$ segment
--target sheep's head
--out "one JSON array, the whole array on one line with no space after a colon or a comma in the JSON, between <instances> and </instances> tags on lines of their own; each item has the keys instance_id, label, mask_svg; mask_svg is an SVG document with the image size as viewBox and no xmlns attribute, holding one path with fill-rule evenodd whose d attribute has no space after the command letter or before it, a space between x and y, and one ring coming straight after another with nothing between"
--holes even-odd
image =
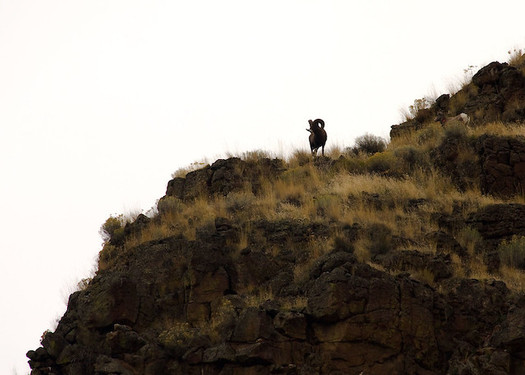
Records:
<instances>
[{"instance_id":1,"label":"sheep's head","mask_svg":"<svg viewBox=\"0 0 525 375\"><path fill-rule=\"evenodd\" d=\"M324 129L325 125L324 121L321 119L318 119L314 120L308 120L309 124L311 129L316 128L320 128Z\"/></svg>"}]
</instances>

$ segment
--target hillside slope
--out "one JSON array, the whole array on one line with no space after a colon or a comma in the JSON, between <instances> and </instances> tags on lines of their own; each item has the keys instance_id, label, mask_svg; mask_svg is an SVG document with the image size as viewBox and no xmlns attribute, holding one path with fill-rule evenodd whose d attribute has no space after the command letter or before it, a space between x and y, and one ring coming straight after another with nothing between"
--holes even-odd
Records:
<instances>
[{"instance_id":1,"label":"hillside slope","mask_svg":"<svg viewBox=\"0 0 525 375\"><path fill-rule=\"evenodd\" d=\"M140 215L129 223L122 217L108 219L102 228L107 240L101 252L98 272L88 284L70 296L68 307L55 332L46 332L40 348L28 352L32 374L513 374L525 373L525 220L522 183L525 179L525 140L523 134L525 78L519 68L495 62L476 74L471 84L452 97L441 97L432 107L421 110L414 119L392 127L392 140L386 149L368 153L363 148L312 161L309 155L298 152L288 160L273 159L257 153L219 161L171 180L154 216ZM472 116L471 127L453 123L443 127L433 120L440 111L452 116L462 111Z\"/></svg>"}]
</instances>

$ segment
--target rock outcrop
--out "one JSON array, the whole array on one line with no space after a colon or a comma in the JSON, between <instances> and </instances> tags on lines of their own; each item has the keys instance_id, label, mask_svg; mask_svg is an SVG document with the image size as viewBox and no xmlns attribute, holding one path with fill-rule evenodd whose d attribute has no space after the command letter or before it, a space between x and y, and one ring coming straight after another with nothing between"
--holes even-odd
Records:
<instances>
[{"instance_id":1,"label":"rock outcrop","mask_svg":"<svg viewBox=\"0 0 525 375\"><path fill-rule=\"evenodd\" d=\"M392 125L390 134L391 138L399 137L408 132L421 129L439 113L443 113L451 117L463 112L471 117L471 126L493 121L515 122L517 123L525 121L525 77L520 70L506 63L493 62L482 68L472 77L472 81L452 96L445 94L437 98L434 104L429 108L420 110L413 119L397 125Z\"/></svg>"},{"instance_id":2,"label":"rock outcrop","mask_svg":"<svg viewBox=\"0 0 525 375\"><path fill-rule=\"evenodd\" d=\"M457 187L462 190L469 188L479 188L482 193L499 197L511 197L523 193L525 184L525 138L519 137L506 137L491 135L483 135L475 140L460 136L453 136L445 137L440 145L430 152L434 161L434 165L451 178Z\"/></svg>"},{"instance_id":3,"label":"rock outcrop","mask_svg":"<svg viewBox=\"0 0 525 375\"><path fill-rule=\"evenodd\" d=\"M464 106L461 110L473 114L475 120L479 122L484 121L484 122L500 120L507 122L516 122L525 120L525 78L521 72L516 68L505 63L493 62L488 65L480 69L472 78L471 84L475 86L477 94L470 96Z\"/></svg>"},{"instance_id":4,"label":"rock outcrop","mask_svg":"<svg viewBox=\"0 0 525 375\"><path fill-rule=\"evenodd\" d=\"M518 194L523 194L525 185L525 138L488 136L484 135L477 142L476 148L479 156L479 167L481 171L479 185L483 193L493 195L506 197Z\"/></svg>"},{"instance_id":5,"label":"rock outcrop","mask_svg":"<svg viewBox=\"0 0 525 375\"><path fill-rule=\"evenodd\" d=\"M33 375L50 374L86 375L91 374L444 374L452 373L518 374L525 370L523 319L523 300L516 301L503 282L453 278L450 254L465 256L465 250L448 234L441 231L430 233L427 238L438 248L435 255L413 250L400 250L377 254L376 259L386 270L377 269L357 261L351 243L378 230L357 225L337 228L325 224L286 220L253 222L254 230L241 251L232 246L242 230L227 218L216 218L214 227L201 229L195 241L176 236L148 242L130 249L108 268L99 271L86 288L71 295L67 309L55 332L48 332L37 350L28 352ZM521 205L498 205L488 207L469 218L469 224L475 226L488 242L524 232L519 220L525 213ZM337 233L340 238L329 252L319 258L300 275L295 274L298 265L309 261L304 249L312 238L329 238ZM407 271L429 272L433 280L442 286L439 290L413 279ZM131 233L148 221L141 217L127 227Z\"/></svg>"},{"instance_id":6,"label":"rock outcrop","mask_svg":"<svg viewBox=\"0 0 525 375\"><path fill-rule=\"evenodd\" d=\"M466 222L480 233L483 238L490 249L495 249L503 240L509 240L514 236L525 236L525 205L521 204L511 203L509 204L497 204L489 205L477 212L471 214L468 218Z\"/></svg>"},{"instance_id":7,"label":"rock outcrop","mask_svg":"<svg viewBox=\"0 0 525 375\"><path fill-rule=\"evenodd\" d=\"M388 150L377 155L387 167L373 171L386 187L335 194L329 185L350 181L348 173L366 173L366 162L361 158L303 160L287 171L282 160L265 158L251 162L237 158L221 159L209 166L169 181L165 196L158 201L158 214L151 218L142 215L118 229L119 235L107 240L97 273L89 283L69 297L68 306L55 331L44 334L40 347L27 353L32 375L65 375L206 374L210 375L309 374L525 374L525 296L498 280L500 270L499 244L525 234L525 205L504 201L522 193L525 179L525 138L488 135L469 137L465 131L451 129L425 154L428 164L414 162L402 170L403 158ZM520 71L505 64L492 63L475 74L472 84L456 97L445 95L411 121L391 128L393 137L426 127L438 111L466 110L475 122L497 119L524 120L525 81ZM412 192L421 181L421 174L410 190L395 183L409 180L408 174L425 167L442 171L458 188L451 200L436 198L435 190L426 195ZM470 188L503 200L498 204L484 205L457 197ZM316 170L323 170L323 177L339 174L315 194L305 195ZM198 204L216 209L205 220L191 213ZM469 261L491 273L485 280L475 280ZM340 205L357 217L341 218ZM270 195L268 185L279 192ZM408 228L395 232L395 225ZM245 215L252 208L256 214Z\"/></svg>"},{"instance_id":8,"label":"rock outcrop","mask_svg":"<svg viewBox=\"0 0 525 375\"><path fill-rule=\"evenodd\" d=\"M70 298L67 311L54 333L47 333L42 342L43 347L28 353L34 374L271 374L444 374L467 365L463 359L483 355L485 361L481 367L489 373L523 366L521 311L507 300L508 291L503 283L451 279L444 259L434 259L436 275L449 280L446 295L401 273L397 277L358 262L351 253L337 251L320 258L302 283L282 288L276 297L285 295L292 300L304 299L306 303L286 308L278 299L249 302L241 292L245 285L263 285L277 282L284 264L294 262L293 257L272 256L254 251L243 253L239 262L217 231L195 241L169 238L136 248L127 258L127 263L97 275L86 290L74 293ZM406 264L408 259L400 257L389 263ZM251 264L269 271L261 272L246 267Z\"/></svg>"},{"instance_id":9,"label":"rock outcrop","mask_svg":"<svg viewBox=\"0 0 525 375\"><path fill-rule=\"evenodd\" d=\"M166 194L166 197L173 197L183 200L187 200L209 195L216 194L226 195L231 192L241 190L249 184L253 192L257 193L261 187L261 176L268 180L271 180L280 175L284 169L282 160L276 159L263 159L256 162L249 162L236 158L231 158L227 159L219 159L210 166L189 173L184 177L176 177L169 182Z\"/></svg>"}]
</instances>

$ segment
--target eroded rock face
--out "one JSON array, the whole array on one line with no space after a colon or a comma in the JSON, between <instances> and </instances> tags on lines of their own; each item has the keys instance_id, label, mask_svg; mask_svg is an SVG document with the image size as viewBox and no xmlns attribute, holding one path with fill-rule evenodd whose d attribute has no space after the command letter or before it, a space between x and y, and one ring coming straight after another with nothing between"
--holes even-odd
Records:
<instances>
[{"instance_id":1,"label":"eroded rock face","mask_svg":"<svg viewBox=\"0 0 525 375\"><path fill-rule=\"evenodd\" d=\"M403 135L408 131L418 130L422 128L424 123L433 117L428 115L429 111L434 116L439 112L452 116L464 112L470 116L472 126L482 123L495 121L514 122L525 122L525 77L518 69L505 63L492 62L478 71L472 78L472 82L456 94L461 97L452 110L450 103L455 100L446 94L439 97L431 108L421 111L423 115L391 127L390 137L395 138Z\"/></svg>"},{"instance_id":2,"label":"eroded rock face","mask_svg":"<svg viewBox=\"0 0 525 375\"><path fill-rule=\"evenodd\" d=\"M464 190L470 187L478 187L485 194L506 198L522 193L525 185L525 137L505 137L490 135L483 135L474 142L464 137L454 136L446 137L440 146L431 151L434 163L439 169L449 176L459 189ZM466 159L464 155L471 155Z\"/></svg>"},{"instance_id":3,"label":"eroded rock face","mask_svg":"<svg viewBox=\"0 0 525 375\"><path fill-rule=\"evenodd\" d=\"M491 248L495 248L502 240L510 240L513 235L521 236L525 236L525 205L521 204L512 203L510 204L497 204L489 205L474 213L469 216L467 223L477 230L488 244L492 244Z\"/></svg>"},{"instance_id":4,"label":"eroded rock face","mask_svg":"<svg viewBox=\"0 0 525 375\"><path fill-rule=\"evenodd\" d=\"M452 134L445 137L440 145L431 151L430 154L433 159L435 165L444 173L449 176L458 189L463 190L479 186L480 182L480 176L482 173L481 166L476 153L475 149L469 140L465 135L456 135ZM468 158L464 157L465 154L472 156Z\"/></svg>"},{"instance_id":5,"label":"eroded rock face","mask_svg":"<svg viewBox=\"0 0 525 375\"><path fill-rule=\"evenodd\" d=\"M268 374L444 374L465 365L462 356L478 355L481 368L510 368L518 365L522 355L520 309L512 310L504 283L450 279L446 255L426 256L415 251L399 252L384 263L398 268L420 266L427 261L447 284L448 294L441 294L429 286L409 278L406 273L395 276L358 262L351 252L335 250L321 257L299 281L291 275L285 285L277 283L284 274L292 274L297 257L293 252L270 254L256 248L237 253L232 250L221 232L231 230L226 220L219 220L215 231L194 241L178 238L171 238L146 244L131 250L126 262L99 273L86 289L72 295L67 310L55 332L47 334L42 343L43 347L28 353L33 374ZM250 303L243 291L250 285L275 286L275 295L305 301L297 306L287 307L274 300ZM269 270L262 273L250 265Z\"/></svg>"},{"instance_id":6,"label":"eroded rock face","mask_svg":"<svg viewBox=\"0 0 525 375\"><path fill-rule=\"evenodd\" d=\"M515 300L502 282L452 278L451 253L463 259L469 255L452 235L465 221L458 205L449 219L436 220L443 230L429 233L426 240L436 246L436 255L415 250L395 250L396 242L391 233L381 226L346 225L334 228L332 224L291 219L255 221L242 249L232 245L240 243L240 224L222 216L197 232L195 241L177 236L149 242L127 250L114 264L99 272L85 289L71 295L67 309L55 332L46 334L40 348L27 353L33 374L107 375L122 374L247 374L521 374L525 369L524 300ZM488 206L470 216L465 222L479 231L488 249L515 234L525 234L525 206L516 204ZM168 195L182 194L178 199L193 199L184 192L187 181L200 181L204 194L221 194L238 189L240 176L250 179L252 186L257 186L255 178L240 161L222 161L182 181L174 178L168 187ZM388 240L374 256L377 269L357 261L352 244L362 237L372 240L379 235ZM336 236L333 247L310 265L308 245L321 239L325 241ZM439 287L435 288L411 278L407 271L429 272ZM132 233L148 223L148 218L142 217L125 228ZM389 203L374 196L364 197L380 207ZM417 209L424 201L408 201L406 209ZM279 164L268 160L267 167L271 170Z\"/></svg>"},{"instance_id":7,"label":"eroded rock face","mask_svg":"<svg viewBox=\"0 0 525 375\"><path fill-rule=\"evenodd\" d=\"M394 278L363 264L347 262L336 267L330 272L324 272L320 277L313 281L307 292L308 298L307 312L311 318L311 323L314 337L319 343L318 348L323 365L319 368L321 373L358 373L362 370L366 373L415 373L439 369L443 364L444 359L438 348L439 325L435 320L441 313L437 294L429 288L405 278Z\"/></svg>"},{"instance_id":8,"label":"eroded rock face","mask_svg":"<svg viewBox=\"0 0 525 375\"><path fill-rule=\"evenodd\" d=\"M476 147L480 156L481 175L480 178L480 187L483 193L488 194L505 197L513 196L522 193L525 185L525 138L519 138L488 136L483 136L478 141Z\"/></svg>"},{"instance_id":9,"label":"eroded rock face","mask_svg":"<svg viewBox=\"0 0 525 375\"><path fill-rule=\"evenodd\" d=\"M226 195L231 192L239 191L249 184L254 194L258 193L261 188L261 177L267 180L271 180L280 175L284 170L283 161L278 159L262 159L255 162L248 162L234 157L227 159L219 159L211 165L189 173L184 177L177 177L168 182L166 197L174 197L181 200L190 200L199 197L205 197L213 195Z\"/></svg>"},{"instance_id":10,"label":"eroded rock face","mask_svg":"<svg viewBox=\"0 0 525 375\"><path fill-rule=\"evenodd\" d=\"M499 326L495 330L490 338L490 343L495 347L501 347L510 353L512 353L520 361L514 361L517 366L519 362L519 370L523 372L525 369L525 301L522 297L513 308L509 312L508 318Z\"/></svg>"},{"instance_id":11,"label":"eroded rock face","mask_svg":"<svg viewBox=\"0 0 525 375\"><path fill-rule=\"evenodd\" d=\"M465 106L465 111L473 114L479 109L483 109L483 116L478 120L489 121L501 120L510 122L519 121L523 121L524 117L523 104L525 97L525 77L515 68L505 63L493 62L488 65L480 69L472 78L472 83L479 88L478 95L470 99Z\"/></svg>"}]
</instances>

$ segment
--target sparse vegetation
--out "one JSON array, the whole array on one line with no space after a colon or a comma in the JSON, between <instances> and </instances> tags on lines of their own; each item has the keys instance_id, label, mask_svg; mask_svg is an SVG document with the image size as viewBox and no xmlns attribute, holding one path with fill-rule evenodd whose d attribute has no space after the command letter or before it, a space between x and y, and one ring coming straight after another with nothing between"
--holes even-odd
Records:
<instances>
[{"instance_id":1,"label":"sparse vegetation","mask_svg":"<svg viewBox=\"0 0 525 375\"><path fill-rule=\"evenodd\" d=\"M483 373L520 366L518 348L511 344L519 337L525 287L525 231L520 223L525 211L523 190L525 134L521 121L525 118L523 79L515 69L505 64L493 63L452 95L415 100L405 123L392 127L391 142L369 134L357 138L353 147L331 146L322 157L314 157L306 150L297 150L277 161L274 154L259 150L233 155L212 164L196 163L176 172L157 208L145 216L113 215L100 227L104 245L99 257L99 275L81 285L72 308L60 324L61 335L48 334L44 344L52 360L66 355L55 356L56 343L69 349L79 346L81 361L85 356L83 340L95 339L113 354L130 353L129 359L145 364L144 355L159 353L168 372L225 371L330 373L337 372L465 372L456 363L468 357L472 372ZM339 368L343 357L355 359L354 354L371 351L387 354ZM485 105L502 91L511 98L501 106ZM320 357L308 357L307 367L289 367L295 360L315 351ZM276 350L290 354L290 348L300 354L272 363ZM501 87L506 80L518 82L518 95ZM104 370L127 371L93 356ZM454 120L455 112L465 110L473 122ZM336 367L312 369L312 364L336 360ZM520 49L511 60L514 66L522 65ZM71 321L80 317L84 325L72 330ZM29 358L38 362L41 358L35 351ZM474 66L464 70L470 80ZM498 80L493 79L499 69L503 72Z\"/></svg>"},{"instance_id":2,"label":"sparse vegetation","mask_svg":"<svg viewBox=\"0 0 525 375\"><path fill-rule=\"evenodd\" d=\"M509 65L513 66L519 69L524 73L525 69L525 54L523 49L519 48L515 48L513 49L508 51L509 59L508 61Z\"/></svg>"},{"instance_id":3,"label":"sparse vegetation","mask_svg":"<svg viewBox=\"0 0 525 375\"><path fill-rule=\"evenodd\" d=\"M172 174L172 178L180 177L184 177L189 173L198 169L204 168L204 167L208 165L208 162L205 160L201 161L197 161L190 164L189 166L182 168L179 169Z\"/></svg>"},{"instance_id":4,"label":"sparse vegetation","mask_svg":"<svg viewBox=\"0 0 525 375\"><path fill-rule=\"evenodd\" d=\"M370 155L377 153L383 152L386 148L387 144L386 140L380 137L370 134L366 134L355 139L355 145L353 150L355 154L362 153L360 152Z\"/></svg>"},{"instance_id":5,"label":"sparse vegetation","mask_svg":"<svg viewBox=\"0 0 525 375\"><path fill-rule=\"evenodd\" d=\"M462 215L467 215L488 204L502 202L502 200L481 194L475 184L468 184L460 190L451 178L435 167L432 152L446 141L458 145L457 164L466 168L477 163L477 157L468 146L484 134L519 136L523 134L523 126L495 122L469 129L460 123L445 128L431 120L428 125L387 143L384 139L367 134L357 139L355 148L343 158L312 161L308 151L296 150L285 161L285 171L275 180L264 180L256 195L250 184L228 194L183 201L173 197L165 197L159 203L159 211L151 222L138 233L125 236L123 231L128 220L121 216L112 216L102 225L101 232L105 245L100 255L99 268L109 268L120 254L145 242L179 235L191 240L195 239L197 231L207 227L213 229L215 218L225 217L241 229L239 236L231 245L238 252L246 248L254 237L254 222L262 219L270 221L291 220L332 223L334 232L333 240L327 242L323 238L311 237L309 258L296 263L294 274L295 281L304 279L315 260L333 249L348 249L362 262L373 262L376 257L395 248L399 241L416 245L421 252L435 251L426 238L427 233L438 230L434 217L441 213L450 213L453 207L463 207ZM479 233L469 228L465 228L457 234L457 239L470 255L470 265L458 259L453 261L457 275L485 278L496 277L487 273L484 266ZM518 239L501 245L502 263L507 269L497 277L511 274L509 270L525 267L525 246ZM343 226L360 225L364 234L352 241L337 235ZM243 154L241 159L255 163L273 156L260 150ZM435 284L430 271L414 270L414 277ZM295 246L289 243L267 250L277 254L287 246ZM512 285L518 285L519 273L512 273ZM523 200L519 195L512 199L518 202Z\"/></svg>"},{"instance_id":6,"label":"sparse vegetation","mask_svg":"<svg viewBox=\"0 0 525 375\"><path fill-rule=\"evenodd\" d=\"M101 227L99 232L104 242L104 243L115 242L119 242L123 239L124 235L124 226L126 222L122 214L117 216L110 216Z\"/></svg>"},{"instance_id":7,"label":"sparse vegetation","mask_svg":"<svg viewBox=\"0 0 525 375\"><path fill-rule=\"evenodd\" d=\"M503 241L499 246L498 250L502 264L510 268L525 269L525 237L518 236L514 236L510 241Z\"/></svg>"},{"instance_id":8,"label":"sparse vegetation","mask_svg":"<svg viewBox=\"0 0 525 375\"><path fill-rule=\"evenodd\" d=\"M419 99L415 99L412 105L409 106L408 109L401 109L401 114L404 121L409 121L415 119L421 121L425 119L421 117L424 116L425 110L429 109L435 100L432 97L426 96Z\"/></svg>"}]
</instances>

